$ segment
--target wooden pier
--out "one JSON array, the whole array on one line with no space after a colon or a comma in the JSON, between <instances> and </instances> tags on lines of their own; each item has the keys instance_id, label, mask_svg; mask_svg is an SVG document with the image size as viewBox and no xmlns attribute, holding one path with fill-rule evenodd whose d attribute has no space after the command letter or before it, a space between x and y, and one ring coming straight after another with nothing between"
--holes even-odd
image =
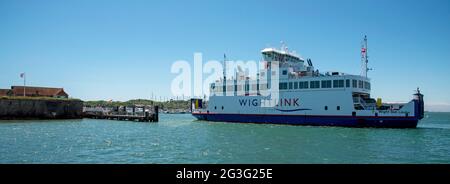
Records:
<instances>
[{"instance_id":1,"label":"wooden pier","mask_svg":"<svg viewBox=\"0 0 450 184\"><path fill-rule=\"evenodd\" d=\"M150 108L134 106L132 107L115 107L111 108L103 107L85 107L83 111L85 118L96 119L104 119L124 121L128 121L151 122L158 122L159 120L158 106L154 106L152 111L150 111ZM130 113L128 109L133 109ZM142 111L138 111L139 108Z\"/></svg>"}]
</instances>

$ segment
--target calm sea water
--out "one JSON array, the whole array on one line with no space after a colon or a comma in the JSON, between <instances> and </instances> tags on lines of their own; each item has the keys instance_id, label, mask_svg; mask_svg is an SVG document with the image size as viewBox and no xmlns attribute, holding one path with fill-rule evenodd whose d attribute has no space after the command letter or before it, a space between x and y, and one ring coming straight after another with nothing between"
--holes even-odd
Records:
<instances>
[{"instance_id":1,"label":"calm sea water","mask_svg":"<svg viewBox=\"0 0 450 184\"><path fill-rule=\"evenodd\" d=\"M147 123L88 119L80 120L26 121L0 121L0 163L450 163L450 113L427 113L417 129L389 129L322 127L300 126L219 123L197 121L188 114L178 115L171 115L161 114L159 123Z\"/></svg>"}]
</instances>

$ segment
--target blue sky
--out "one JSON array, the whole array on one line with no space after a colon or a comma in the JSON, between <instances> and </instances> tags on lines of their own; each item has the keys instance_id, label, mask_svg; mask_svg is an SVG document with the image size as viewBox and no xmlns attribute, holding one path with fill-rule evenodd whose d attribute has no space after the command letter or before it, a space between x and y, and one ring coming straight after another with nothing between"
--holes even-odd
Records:
<instances>
[{"instance_id":1,"label":"blue sky","mask_svg":"<svg viewBox=\"0 0 450 184\"><path fill-rule=\"evenodd\" d=\"M260 49L266 46L279 46L280 41L286 42L290 49L295 50L306 58L312 58L316 68L322 71L336 70L354 74L360 74L360 41L365 34L369 37L369 66L374 69L368 74L372 81L372 97L381 97L386 101L408 101L416 87L420 86L424 94L428 110L450 111L450 61L450 0L406 0L402 1L384 0L356 0L344 1L328 0L262 1L240 0L194 1L84 0L50 1L0 0L0 88L8 88L12 85L21 85L20 72L27 72L28 85L63 87L71 96L85 100L107 99L124 100L139 98L150 98L152 93L156 96L170 97L170 83L176 75L169 72L173 62L180 59L193 62L193 52L202 52L204 60L221 60L224 52L232 60L260 60Z\"/></svg>"}]
</instances>

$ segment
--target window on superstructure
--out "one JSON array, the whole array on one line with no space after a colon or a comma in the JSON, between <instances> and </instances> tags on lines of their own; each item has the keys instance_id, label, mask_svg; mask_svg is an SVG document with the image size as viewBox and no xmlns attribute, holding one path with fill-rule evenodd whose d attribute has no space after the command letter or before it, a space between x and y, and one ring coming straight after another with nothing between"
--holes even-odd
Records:
<instances>
[{"instance_id":1,"label":"window on superstructure","mask_svg":"<svg viewBox=\"0 0 450 184\"><path fill-rule=\"evenodd\" d=\"M363 81L359 80L358 81L358 88L364 88L363 83Z\"/></svg>"},{"instance_id":2,"label":"window on superstructure","mask_svg":"<svg viewBox=\"0 0 450 184\"><path fill-rule=\"evenodd\" d=\"M322 81L321 82L321 88L331 88L331 80L324 80Z\"/></svg>"},{"instance_id":3,"label":"window on superstructure","mask_svg":"<svg viewBox=\"0 0 450 184\"><path fill-rule=\"evenodd\" d=\"M298 89L299 87L299 82L294 82L294 89Z\"/></svg>"},{"instance_id":4,"label":"window on superstructure","mask_svg":"<svg viewBox=\"0 0 450 184\"><path fill-rule=\"evenodd\" d=\"M287 88L287 83L283 82L285 83L279 83L279 89L282 90L286 90Z\"/></svg>"},{"instance_id":5,"label":"window on superstructure","mask_svg":"<svg viewBox=\"0 0 450 184\"><path fill-rule=\"evenodd\" d=\"M309 87L308 82L309 81L301 81L303 82L299 82L299 88L302 89L307 89ZM312 86L311 88L313 88Z\"/></svg>"},{"instance_id":6,"label":"window on superstructure","mask_svg":"<svg viewBox=\"0 0 450 184\"><path fill-rule=\"evenodd\" d=\"M287 70L283 70L282 74L285 75L287 75Z\"/></svg>"},{"instance_id":7,"label":"window on superstructure","mask_svg":"<svg viewBox=\"0 0 450 184\"><path fill-rule=\"evenodd\" d=\"M349 88L350 86L350 80L348 78L346 81L346 87Z\"/></svg>"},{"instance_id":8,"label":"window on superstructure","mask_svg":"<svg viewBox=\"0 0 450 184\"><path fill-rule=\"evenodd\" d=\"M310 88L312 89L315 88L313 89L320 88L320 81L311 81L310 84Z\"/></svg>"},{"instance_id":9,"label":"window on superstructure","mask_svg":"<svg viewBox=\"0 0 450 184\"><path fill-rule=\"evenodd\" d=\"M291 82L289 82L289 89L293 89L293 83Z\"/></svg>"},{"instance_id":10,"label":"window on superstructure","mask_svg":"<svg viewBox=\"0 0 450 184\"><path fill-rule=\"evenodd\" d=\"M370 90L370 83L368 82L364 82L364 88L368 90Z\"/></svg>"},{"instance_id":11,"label":"window on superstructure","mask_svg":"<svg viewBox=\"0 0 450 184\"><path fill-rule=\"evenodd\" d=\"M333 88L343 88L344 86L344 80L333 80Z\"/></svg>"},{"instance_id":12,"label":"window on superstructure","mask_svg":"<svg viewBox=\"0 0 450 184\"><path fill-rule=\"evenodd\" d=\"M357 88L357 80L352 80L352 86L353 88Z\"/></svg>"}]
</instances>

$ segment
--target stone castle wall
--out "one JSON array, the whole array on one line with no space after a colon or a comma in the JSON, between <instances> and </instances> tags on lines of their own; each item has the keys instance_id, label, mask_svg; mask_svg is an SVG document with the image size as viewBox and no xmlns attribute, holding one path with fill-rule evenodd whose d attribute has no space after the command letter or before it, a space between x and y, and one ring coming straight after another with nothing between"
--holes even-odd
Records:
<instances>
[{"instance_id":1,"label":"stone castle wall","mask_svg":"<svg viewBox=\"0 0 450 184\"><path fill-rule=\"evenodd\" d=\"M0 119L75 119L82 118L82 114L83 102L79 100L70 100L48 99L0 99Z\"/></svg>"}]
</instances>

